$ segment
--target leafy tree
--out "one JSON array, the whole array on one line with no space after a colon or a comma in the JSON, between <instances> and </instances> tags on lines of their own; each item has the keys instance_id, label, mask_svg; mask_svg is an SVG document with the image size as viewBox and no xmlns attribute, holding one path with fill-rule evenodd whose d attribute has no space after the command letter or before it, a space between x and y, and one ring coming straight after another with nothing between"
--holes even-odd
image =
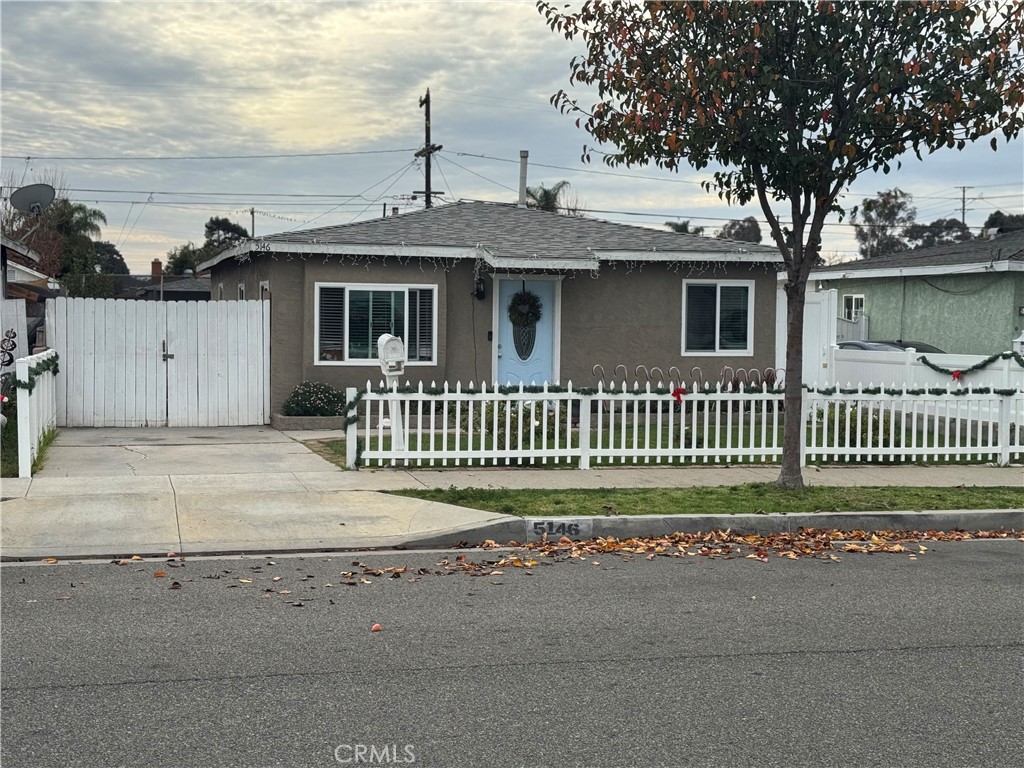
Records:
<instances>
[{"instance_id":1,"label":"leafy tree","mask_svg":"<svg viewBox=\"0 0 1024 768\"><path fill-rule=\"evenodd\" d=\"M125 275L129 274L129 269L122 255L114 244L107 241L99 241L94 243L96 258L95 262L100 268L100 272L104 274L118 274Z\"/></svg>"},{"instance_id":2,"label":"leafy tree","mask_svg":"<svg viewBox=\"0 0 1024 768\"><path fill-rule=\"evenodd\" d=\"M1024 33L1024 4L984 0L918 3L763 2L684 2L612 3L588 0L576 11L543 0L537 5L550 28L571 40L580 39L586 51L570 60L570 81L598 94L599 101L588 109L563 90L551 99L563 113L578 114L577 124L603 144L616 148L603 159L611 166L653 163L672 170L686 163L698 169L716 165L706 189L715 189L725 201L743 204L757 198L785 263L787 306L786 412L792 421L784 433L780 487L803 487L800 463L803 337L802 322L808 273L820 256L822 226L830 212L842 213L838 196L864 172L888 170L905 153L958 147L999 130L1009 140L1017 135L1024 120L1024 76L1020 41ZM789 221L793 240L787 241L776 203Z\"/></svg>"},{"instance_id":3,"label":"leafy tree","mask_svg":"<svg viewBox=\"0 0 1024 768\"><path fill-rule=\"evenodd\" d=\"M1024 229L1024 214L1007 214L1001 211L993 211L988 217L984 223L983 227L985 231L1005 232L1007 231Z\"/></svg>"},{"instance_id":4,"label":"leafy tree","mask_svg":"<svg viewBox=\"0 0 1024 768\"><path fill-rule=\"evenodd\" d=\"M716 235L718 239L727 239L757 243L761 243L762 237L758 221L755 217L751 216L740 220L733 220L727 223Z\"/></svg>"},{"instance_id":5,"label":"leafy tree","mask_svg":"<svg viewBox=\"0 0 1024 768\"><path fill-rule=\"evenodd\" d=\"M540 210L568 215L581 215L581 206L577 197L568 197L568 192L571 185L568 181L563 180L556 183L551 187L546 187L543 183L538 186L526 188L526 201L527 207L540 209Z\"/></svg>"},{"instance_id":6,"label":"leafy tree","mask_svg":"<svg viewBox=\"0 0 1024 768\"><path fill-rule=\"evenodd\" d=\"M863 200L861 206L853 211L851 217L862 258L874 258L888 255L909 249L909 245L901 236L904 229L915 223L916 209L912 202L912 196L897 188L880 192L877 197Z\"/></svg>"},{"instance_id":7,"label":"leafy tree","mask_svg":"<svg viewBox=\"0 0 1024 768\"><path fill-rule=\"evenodd\" d=\"M249 237L248 231L242 226L223 217L211 217L205 225L205 240L203 248L209 258Z\"/></svg>"},{"instance_id":8,"label":"leafy tree","mask_svg":"<svg viewBox=\"0 0 1024 768\"><path fill-rule=\"evenodd\" d=\"M165 275L183 275L187 270L191 270L194 275L197 270L198 264L205 260L206 254L203 248L198 248L190 242L184 245L173 248L167 253L167 259L163 271Z\"/></svg>"},{"instance_id":9,"label":"leafy tree","mask_svg":"<svg viewBox=\"0 0 1024 768\"><path fill-rule=\"evenodd\" d=\"M689 219L680 221L666 221L664 225L678 233L697 235L703 235L704 227L700 226L691 226Z\"/></svg>"},{"instance_id":10,"label":"leafy tree","mask_svg":"<svg viewBox=\"0 0 1024 768\"><path fill-rule=\"evenodd\" d=\"M970 240L974 237L961 220L954 218L943 218L936 220L929 224L914 223L903 230L902 237L911 244L911 249L917 249L950 244Z\"/></svg>"}]
</instances>

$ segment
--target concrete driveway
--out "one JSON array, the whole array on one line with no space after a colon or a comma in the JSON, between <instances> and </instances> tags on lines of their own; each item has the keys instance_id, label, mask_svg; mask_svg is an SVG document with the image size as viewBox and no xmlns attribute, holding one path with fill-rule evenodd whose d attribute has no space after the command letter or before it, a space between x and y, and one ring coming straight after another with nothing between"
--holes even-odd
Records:
<instances>
[{"instance_id":1,"label":"concrete driveway","mask_svg":"<svg viewBox=\"0 0 1024 768\"><path fill-rule=\"evenodd\" d=\"M62 428L48 452L45 466L35 478L121 476L263 474L305 472L342 472L338 467L325 460L283 433L268 427L247 426L219 428Z\"/></svg>"},{"instance_id":2,"label":"concrete driveway","mask_svg":"<svg viewBox=\"0 0 1024 768\"><path fill-rule=\"evenodd\" d=\"M346 471L318 456L295 439L269 427L226 428L80 429L62 428L47 454L45 467L31 479L3 479L0 558L8 559L166 553L305 551L450 543L461 539L512 538L523 530L521 519L417 499L392 496L378 491L410 485L406 473L381 472L371 491L366 488L367 473Z\"/></svg>"}]
</instances>

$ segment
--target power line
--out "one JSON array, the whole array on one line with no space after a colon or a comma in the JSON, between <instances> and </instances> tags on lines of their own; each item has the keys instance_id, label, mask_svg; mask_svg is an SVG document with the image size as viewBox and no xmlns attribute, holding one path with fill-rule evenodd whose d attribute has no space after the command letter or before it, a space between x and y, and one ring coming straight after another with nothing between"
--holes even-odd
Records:
<instances>
[{"instance_id":1,"label":"power line","mask_svg":"<svg viewBox=\"0 0 1024 768\"><path fill-rule=\"evenodd\" d=\"M457 167L482 179L512 192L518 193L518 190L501 183L480 174L458 163L445 155L445 159ZM459 153L460 157L463 153Z\"/></svg>"},{"instance_id":2,"label":"power line","mask_svg":"<svg viewBox=\"0 0 1024 768\"><path fill-rule=\"evenodd\" d=\"M67 188L68 192L80 192L119 194L148 194L194 196L235 196L243 194L252 197L278 197L301 198L359 198L359 195L338 194L286 193L228 192L197 192L165 191L133 190L74 188Z\"/></svg>"},{"instance_id":3,"label":"power line","mask_svg":"<svg viewBox=\"0 0 1024 768\"><path fill-rule=\"evenodd\" d=\"M416 152L416 148L404 149L372 150L340 152L272 154L250 155L173 156L126 156L114 157L56 156L14 155L0 155L4 159L56 161L114 161L118 162L133 161L199 161L222 160L268 159L326 157L368 155Z\"/></svg>"},{"instance_id":4,"label":"power line","mask_svg":"<svg viewBox=\"0 0 1024 768\"><path fill-rule=\"evenodd\" d=\"M570 171L577 173L581 173L610 176L624 178L630 178L671 183L700 184L704 182L686 179L678 179L644 176L589 169L585 169L534 162L530 161L530 166ZM455 156L466 157L473 157L507 163L520 163L518 159L501 158L480 154L457 152Z\"/></svg>"}]
</instances>

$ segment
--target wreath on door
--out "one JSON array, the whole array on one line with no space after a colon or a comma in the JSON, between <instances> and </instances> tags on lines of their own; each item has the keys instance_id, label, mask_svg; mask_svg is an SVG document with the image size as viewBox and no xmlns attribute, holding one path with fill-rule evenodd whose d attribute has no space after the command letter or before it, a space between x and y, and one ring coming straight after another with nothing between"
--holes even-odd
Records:
<instances>
[{"instance_id":1,"label":"wreath on door","mask_svg":"<svg viewBox=\"0 0 1024 768\"><path fill-rule=\"evenodd\" d=\"M512 325L516 327L528 327L536 324L542 318L542 306L540 298L533 292L523 289L512 296L508 309L508 316Z\"/></svg>"}]
</instances>

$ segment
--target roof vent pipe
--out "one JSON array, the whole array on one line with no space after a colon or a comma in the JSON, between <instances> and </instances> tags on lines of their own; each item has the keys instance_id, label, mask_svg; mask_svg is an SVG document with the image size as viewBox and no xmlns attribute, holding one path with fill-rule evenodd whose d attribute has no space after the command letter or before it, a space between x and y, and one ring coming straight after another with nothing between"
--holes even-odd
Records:
<instances>
[{"instance_id":1,"label":"roof vent pipe","mask_svg":"<svg viewBox=\"0 0 1024 768\"><path fill-rule=\"evenodd\" d=\"M520 150L520 168L519 191L518 207L525 208L527 196L527 176L528 158L529 154L528 150Z\"/></svg>"}]
</instances>

